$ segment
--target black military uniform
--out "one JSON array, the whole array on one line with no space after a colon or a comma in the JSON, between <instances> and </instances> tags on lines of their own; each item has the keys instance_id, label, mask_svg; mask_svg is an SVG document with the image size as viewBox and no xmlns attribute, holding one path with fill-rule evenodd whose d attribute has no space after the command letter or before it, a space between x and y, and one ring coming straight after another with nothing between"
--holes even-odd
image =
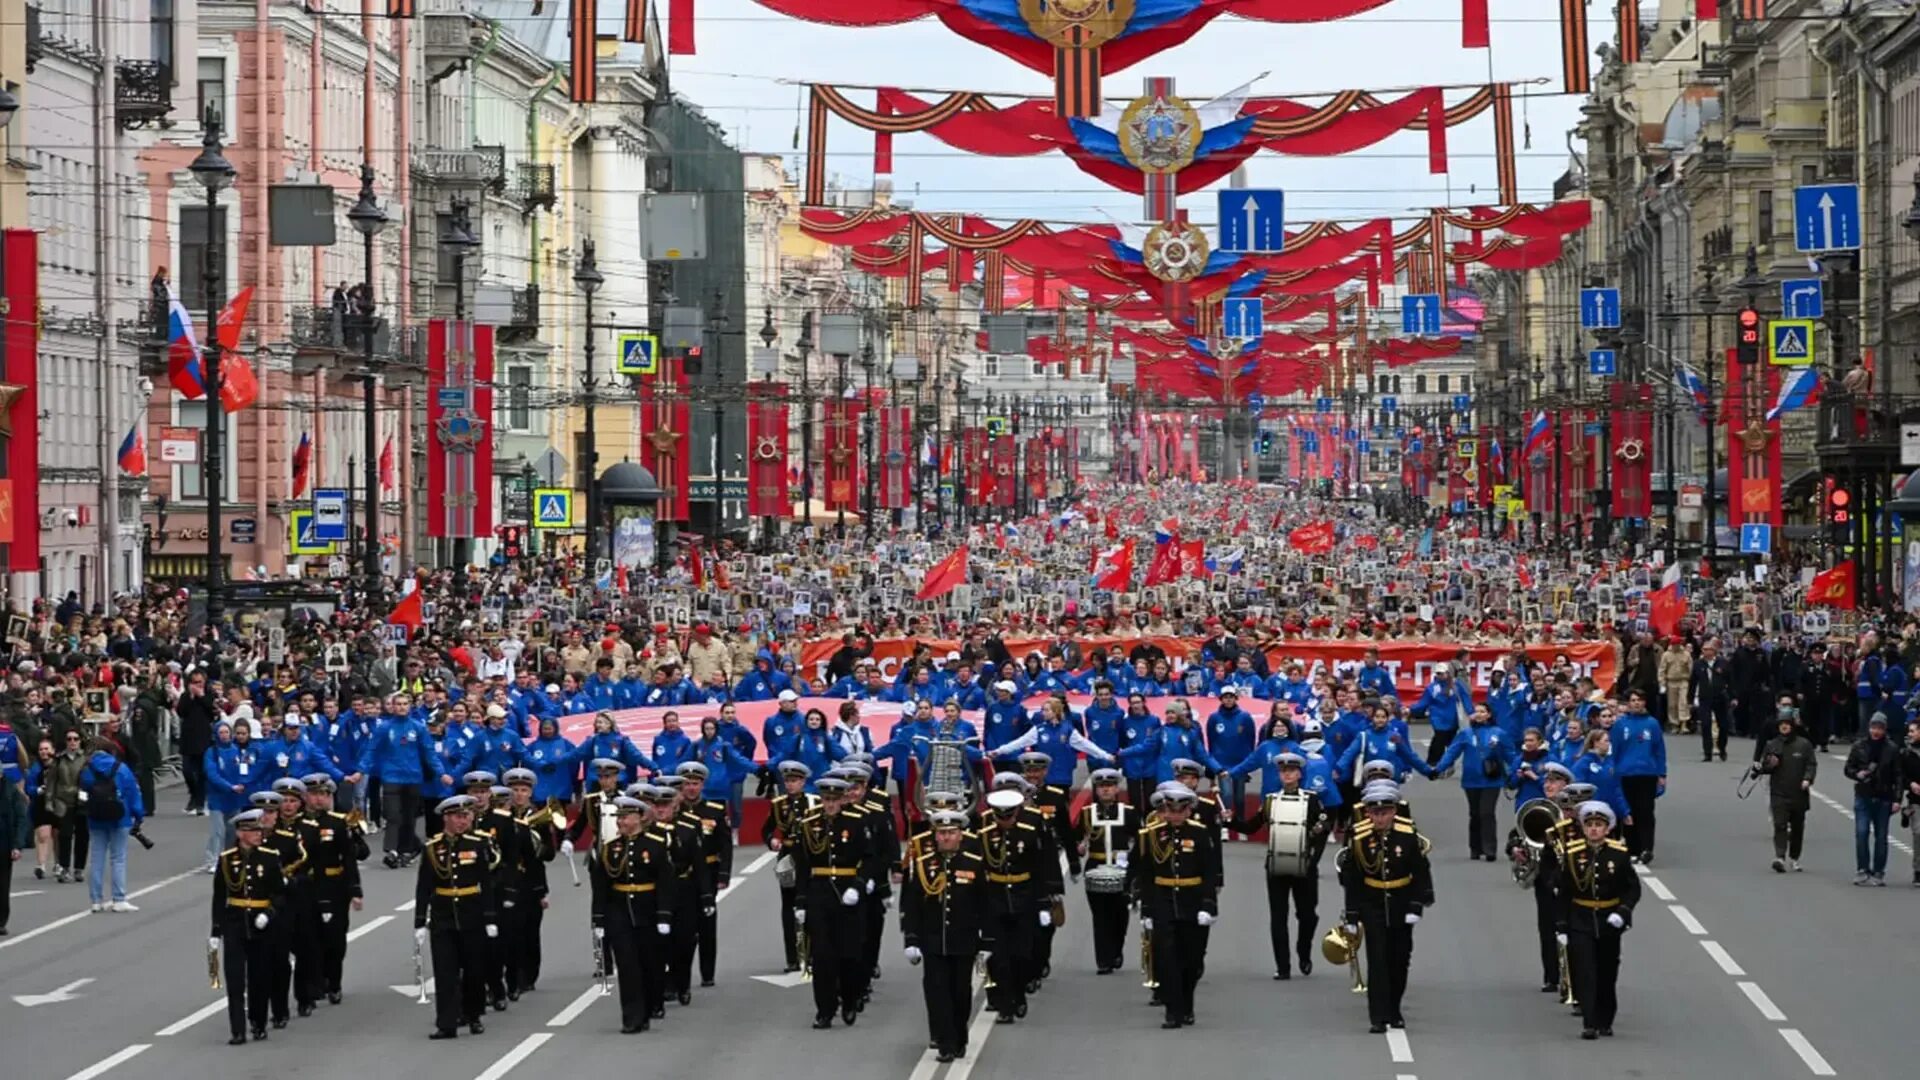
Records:
<instances>
[{"instance_id":1,"label":"black military uniform","mask_svg":"<svg viewBox=\"0 0 1920 1080\"><path fill-rule=\"evenodd\" d=\"M671 880L672 871L666 835L650 827L631 837L619 835L601 845L589 867L593 892L592 905L594 933L602 937L604 957L611 966L610 974L617 974L623 1034L648 1030L654 1005L663 995L664 971L660 961L665 951L659 944L659 925L672 925L671 890L663 887ZM646 813L639 800L630 799L621 804L629 813Z\"/></svg>"},{"instance_id":2,"label":"black military uniform","mask_svg":"<svg viewBox=\"0 0 1920 1080\"><path fill-rule=\"evenodd\" d=\"M699 822L702 856L708 876L711 895L716 896L729 887L733 868L733 838L728 804L721 800L703 800L689 808ZM701 908L698 924L699 929L698 958L702 987L714 986L719 936L717 910L712 902Z\"/></svg>"},{"instance_id":3,"label":"black military uniform","mask_svg":"<svg viewBox=\"0 0 1920 1080\"><path fill-rule=\"evenodd\" d=\"M950 855L931 849L914 856L904 876L901 894L901 931L910 957L924 963L923 989L928 1015L930 1039L941 1062L965 1056L972 990L971 979L979 951L993 949L992 938L984 936L988 883L986 861L976 852L962 849ZM935 814L956 828L963 827L964 816L946 810Z\"/></svg>"},{"instance_id":4,"label":"black military uniform","mask_svg":"<svg viewBox=\"0 0 1920 1080\"><path fill-rule=\"evenodd\" d=\"M434 1038L451 1038L463 1022L474 1035L484 1032L488 927L497 929L498 907L493 883L501 858L491 841L470 831L462 835L436 834L426 843L415 882L415 929L430 929L432 971L437 988Z\"/></svg>"},{"instance_id":5,"label":"black military uniform","mask_svg":"<svg viewBox=\"0 0 1920 1080\"><path fill-rule=\"evenodd\" d=\"M872 982L880 976L879 954L883 944L886 916L892 894L891 875L902 867L901 850L890 794L869 788L860 805L849 809L863 816L869 827L873 859L880 869L874 882L874 889L863 906L864 932L863 970L861 996L863 1001L870 997Z\"/></svg>"},{"instance_id":6,"label":"black military uniform","mask_svg":"<svg viewBox=\"0 0 1920 1080\"><path fill-rule=\"evenodd\" d=\"M1431 845L1410 822L1396 818L1389 832L1377 832L1370 820L1356 823L1339 859L1338 870L1344 890L1345 921L1362 927L1367 964L1369 1022L1375 1031L1405 1024L1400 1010L1407 983L1414 930L1407 917L1420 916L1435 899L1427 854Z\"/></svg>"},{"instance_id":7,"label":"black military uniform","mask_svg":"<svg viewBox=\"0 0 1920 1080\"><path fill-rule=\"evenodd\" d=\"M683 807L670 823L656 823L653 829L667 837L673 876L668 885L669 898L665 906L672 914L672 933L667 944L668 990L682 1006L691 1002L692 975L699 938L700 919L703 913L715 907L715 889L703 846L703 822L701 816L689 808ZM663 999L654 1013L658 1017L664 1005ZM662 789L664 793L678 794L669 789Z\"/></svg>"},{"instance_id":8,"label":"black military uniform","mask_svg":"<svg viewBox=\"0 0 1920 1080\"><path fill-rule=\"evenodd\" d=\"M1060 852L1065 851L1069 874L1077 881L1081 876L1082 862L1074 839L1071 812L1072 794L1066 787L1044 784L1036 784L1027 812L1042 831L1050 850L1044 862L1050 873L1038 902L1050 912L1048 925L1037 927L1034 949L1034 961L1029 978L1029 991L1037 990L1039 982L1051 975L1051 960L1054 937L1064 919L1065 883L1058 870Z\"/></svg>"},{"instance_id":9,"label":"black military uniform","mask_svg":"<svg viewBox=\"0 0 1920 1080\"><path fill-rule=\"evenodd\" d=\"M1125 869L1140 826L1140 815L1136 808L1124 802L1101 803L1096 799L1082 808L1075 822L1070 850L1077 851L1082 844L1086 849L1086 869L1090 872L1098 868ZM1088 878L1086 894L1090 916L1097 972L1104 975L1124 966L1125 943L1130 915L1130 898L1124 889L1096 893L1093 880Z\"/></svg>"},{"instance_id":10,"label":"black military uniform","mask_svg":"<svg viewBox=\"0 0 1920 1080\"><path fill-rule=\"evenodd\" d=\"M860 906L868 901L864 891L873 871L871 828L861 815L842 810L830 811L823 808L802 819L789 849L797 861L796 919L807 934L817 1028L830 1027L837 1006L845 1023L852 1024L858 1014L864 946L864 915ZM845 781L824 779L818 783L824 794L837 785L844 792ZM847 893L853 894L853 904L845 903Z\"/></svg>"},{"instance_id":11,"label":"black military uniform","mask_svg":"<svg viewBox=\"0 0 1920 1080\"><path fill-rule=\"evenodd\" d=\"M270 930L277 940L272 978L271 1008L273 1025L277 1030L286 1026L290 991L300 1016L309 1016L313 1011L317 987L325 982L319 978L321 950L315 886L309 861L312 850L320 843L318 825L306 818L279 819L265 842L284 853L283 872L287 881L281 916Z\"/></svg>"},{"instance_id":12,"label":"black military uniform","mask_svg":"<svg viewBox=\"0 0 1920 1080\"><path fill-rule=\"evenodd\" d=\"M791 847L797 835L799 823L816 810L818 802L813 795L803 792L798 794L784 794L771 799L764 829L764 839L768 849L779 852L781 858L791 858ZM786 972L800 970L799 941L799 928L794 919L797 891L801 883L796 877L795 886L780 886L780 915Z\"/></svg>"},{"instance_id":13,"label":"black military uniform","mask_svg":"<svg viewBox=\"0 0 1920 1080\"><path fill-rule=\"evenodd\" d=\"M997 1012L999 1023L1012 1023L1027 1012L1027 982L1040 905L1057 873L1057 859L1048 864L1052 847L1039 825L1019 814L1005 820L991 813L977 832L977 843L988 870L987 936L996 943L989 961L988 1006Z\"/></svg>"},{"instance_id":14,"label":"black military uniform","mask_svg":"<svg viewBox=\"0 0 1920 1080\"><path fill-rule=\"evenodd\" d=\"M1175 1028L1194 1022L1194 992L1204 968L1207 939L1204 932L1218 912L1218 883L1223 876L1218 828L1190 819L1177 825L1163 818L1141 829L1128 867L1141 907L1143 921L1150 921L1154 973L1165 1014L1164 1028Z\"/></svg>"},{"instance_id":15,"label":"black military uniform","mask_svg":"<svg viewBox=\"0 0 1920 1080\"><path fill-rule=\"evenodd\" d=\"M1541 992L1557 991L1559 979L1559 949L1557 938L1559 918L1557 892L1560 869L1560 854L1569 838L1578 834L1569 818L1562 816L1554 825L1544 842L1530 886L1536 909L1536 931L1542 975ZM1510 853L1524 846L1524 839L1516 828L1510 830L1506 848Z\"/></svg>"},{"instance_id":16,"label":"black military uniform","mask_svg":"<svg viewBox=\"0 0 1920 1080\"><path fill-rule=\"evenodd\" d=\"M543 903L550 891L547 866L558 854L561 830L553 823L556 809L551 806L530 808L516 819L522 829L527 843L521 850L519 863L514 869L520 878L520 895L512 912L505 915L510 930L503 931L512 943L507 978L509 996L533 991L538 981L542 960L541 937L544 919Z\"/></svg>"},{"instance_id":17,"label":"black military uniform","mask_svg":"<svg viewBox=\"0 0 1920 1080\"><path fill-rule=\"evenodd\" d=\"M279 915L286 891L280 852L270 846L257 845L250 849L240 846L224 850L219 857L212 898L211 937L219 938L223 947L223 976L226 988L232 1045L244 1043L249 1026L254 1040L266 1039L273 951L278 947L273 924ZM260 829L259 812L246 811L236 818L236 828ZM256 925L260 915L267 916L266 928Z\"/></svg>"},{"instance_id":18,"label":"black military uniform","mask_svg":"<svg viewBox=\"0 0 1920 1080\"><path fill-rule=\"evenodd\" d=\"M1291 972L1289 953L1289 908L1298 914L1298 935L1292 941L1302 975L1310 974L1318 922L1319 868L1331 826L1331 819L1317 794L1301 790L1297 784L1289 791L1306 799L1307 872L1299 875L1278 875L1270 868L1265 875L1268 906L1270 939L1276 980L1289 980ZM1233 827L1239 833L1250 834L1270 824L1270 810L1276 793L1263 796L1252 817L1247 819L1234 818ZM1282 755L1283 767L1292 755ZM1296 757L1296 768L1303 763Z\"/></svg>"},{"instance_id":19,"label":"black military uniform","mask_svg":"<svg viewBox=\"0 0 1920 1080\"><path fill-rule=\"evenodd\" d=\"M521 867L530 861L531 834L517 823L504 798L497 798L486 814L476 819L475 830L492 839L500 859L494 882L498 913L498 937L487 942L486 979L488 997L496 1011L504 1011L509 998L518 999L518 988L512 976L512 959L519 947L516 934L519 909L526 901Z\"/></svg>"},{"instance_id":20,"label":"black military uniform","mask_svg":"<svg viewBox=\"0 0 1920 1080\"><path fill-rule=\"evenodd\" d=\"M1610 1034L1617 1009L1617 983L1623 933L1631 927L1632 913L1640 898L1641 886L1624 843L1609 837L1596 845L1580 835L1567 842L1558 876L1559 928L1567 937L1568 960L1574 992L1583 1016L1583 1039ZM1612 814L1592 810L1598 804L1588 803L1581 808L1581 819L1596 815L1612 823Z\"/></svg>"},{"instance_id":21,"label":"black military uniform","mask_svg":"<svg viewBox=\"0 0 1920 1080\"><path fill-rule=\"evenodd\" d=\"M306 817L312 842L307 849L313 907L317 918L317 963L302 966L298 972L304 984L300 999L311 1003L323 994L335 1005L341 1000L343 971L352 902L364 897L358 862L371 854L360 826L344 814L329 810Z\"/></svg>"}]
</instances>

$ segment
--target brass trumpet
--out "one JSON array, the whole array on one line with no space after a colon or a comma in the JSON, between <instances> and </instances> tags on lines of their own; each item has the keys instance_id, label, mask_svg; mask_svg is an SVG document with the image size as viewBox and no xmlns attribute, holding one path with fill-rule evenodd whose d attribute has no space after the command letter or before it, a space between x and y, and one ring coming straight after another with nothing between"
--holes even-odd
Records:
<instances>
[{"instance_id":1,"label":"brass trumpet","mask_svg":"<svg viewBox=\"0 0 1920 1080\"><path fill-rule=\"evenodd\" d=\"M803 981L811 981L813 977L810 950L810 937L803 923L796 931L797 942L796 946L801 962L801 975Z\"/></svg>"},{"instance_id":2,"label":"brass trumpet","mask_svg":"<svg viewBox=\"0 0 1920 1080\"><path fill-rule=\"evenodd\" d=\"M219 990L222 986L220 959L220 951L218 947L210 944L207 950L207 968L211 988Z\"/></svg>"},{"instance_id":3,"label":"brass trumpet","mask_svg":"<svg viewBox=\"0 0 1920 1080\"><path fill-rule=\"evenodd\" d=\"M1572 1008L1578 1008L1579 1004L1572 986L1567 945L1561 944L1558 948L1560 1004Z\"/></svg>"},{"instance_id":4,"label":"brass trumpet","mask_svg":"<svg viewBox=\"0 0 1920 1080\"><path fill-rule=\"evenodd\" d=\"M1349 966L1351 976L1351 993L1366 993L1367 986L1360 958L1364 932L1359 925L1355 923L1354 931L1350 936L1344 924L1336 923L1322 939L1322 956L1329 964Z\"/></svg>"},{"instance_id":5,"label":"brass trumpet","mask_svg":"<svg viewBox=\"0 0 1920 1080\"><path fill-rule=\"evenodd\" d=\"M1151 932L1143 928L1141 933L1140 963L1142 978L1142 987L1156 990L1160 987L1156 977L1153 962L1153 950Z\"/></svg>"}]
</instances>

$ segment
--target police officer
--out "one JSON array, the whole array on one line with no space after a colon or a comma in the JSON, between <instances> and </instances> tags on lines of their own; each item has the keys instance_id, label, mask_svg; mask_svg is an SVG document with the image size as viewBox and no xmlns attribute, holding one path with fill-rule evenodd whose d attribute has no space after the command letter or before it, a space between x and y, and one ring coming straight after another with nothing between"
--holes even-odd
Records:
<instances>
[{"instance_id":1,"label":"police officer","mask_svg":"<svg viewBox=\"0 0 1920 1080\"><path fill-rule=\"evenodd\" d=\"M1270 938L1275 965L1274 980L1290 980L1289 941L1289 906L1297 912L1298 932L1295 950L1303 976L1311 973L1319 894L1318 873L1330 829L1330 817L1317 794L1301 790L1306 759L1294 752L1283 752L1276 757L1281 787L1279 792L1265 793L1251 819L1235 818L1234 829L1245 835L1271 824L1271 810L1277 795L1302 796L1307 800L1306 833L1306 873L1297 875L1266 874Z\"/></svg>"},{"instance_id":2,"label":"police officer","mask_svg":"<svg viewBox=\"0 0 1920 1080\"><path fill-rule=\"evenodd\" d=\"M791 848L801 822L817 809L818 799L805 789L812 772L804 763L787 759L777 766L784 792L770 801L764 829L764 839L767 849L776 853L775 874L781 882L779 888L780 915L786 974L800 970L798 925L795 920L796 892L800 883L793 869L794 861Z\"/></svg>"},{"instance_id":3,"label":"police officer","mask_svg":"<svg viewBox=\"0 0 1920 1080\"><path fill-rule=\"evenodd\" d=\"M335 781L322 772L301 778L306 787L306 819L313 843L308 849L313 905L318 921L317 964L311 966L311 982L302 998L311 1002L324 993L330 1004L339 1004L342 998L342 978L350 913L362 910L364 902L358 862L371 854L360 825L332 808ZM308 968L299 971L303 979L309 976Z\"/></svg>"},{"instance_id":4,"label":"police officer","mask_svg":"<svg viewBox=\"0 0 1920 1080\"><path fill-rule=\"evenodd\" d=\"M1124 778L1119 770L1109 768L1092 771L1088 782L1093 796L1074 821L1070 851L1084 851L1088 875L1086 893L1091 922L1097 974L1105 975L1123 966L1131 900L1124 890L1097 891L1094 871L1100 870L1103 883L1107 872L1126 870L1135 836L1141 827L1139 811L1117 798Z\"/></svg>"},{"instance_id":5,"label":"police officer","mask_svg":"<svg viewBox=\"0 0 1920 1080\"><path fill-rule=\"evenodd\" d=\"M930 1041L940 1062L951 1062L967 1053L967 1030L972 993L971 978L979 952L993 950L993 941L984 934L988 881L985 861L978 853L965 848L966 815L952 810L935 810L926 816L932 834L932 845L912 858L903 879L901 895L901 926L906 956L911 964L924 964L923 989L928 1015Z\"/></svg>"},{"instance_id":6,"label":"police officer","mask_svg":"<svg viewBox=\"0 0 1920 1080\"><path fill-rule=\"evenodd\" d=\"M1051 849L1038 825L1023 819L1024 781L1018 776L1004 774L995 777L995 789L987 797L989 813L976 835L978 848L986 865L989 888L985 935L995 943L988 963L988 1008L997 1012L996 1023L1009 1024L1026 1015L1027 958L1041 917L1051 922L1050 913L1040 909L1037 899L1042 893L1045 853Z\"/></svg>"},{"instance_id":7,"label":"police officer","mask_svg":"<svg viewBox=\"0 0 1920 1080\"><path fill-rule=\"evenodd\" d=\"M864 918L861 910L871 857L870 828L859 815L849 813L845 804L849 784L839 776L823 776L815 785L821 801L817 810L803 819L788 850L795 856L799 884L795 891L795 920L808 934L816 1029L830 1028L836 1006L846 1024L854 1024L859 1011L858 998L864 943Z\"/></svg>"},{"instance_id":8,"label":"police officer","mask_svg":"<svg viewBox=\"0 0 1920 1080\"><path fill-rule=\"evenodd\" d=\"M416 943L424 947L430 942L433 976L438 990L432 1039L452 1039L463 1022L474 1036L484 1032L487 943L498 937L498 911L493 882L501 859L490 840L473 832L475 801L470 795L454 795L439 802L434 810L442 819L443 831L427 841L416 877L414 917Z\"/></svg>"},{"instance_id":9,"label":"police officer","mask_svg":"<svg viewBox=\"0 0 1920 1080\"><path fill-rule=\"evenodd\" d=\"M541 965L541 932L549 891L546 866L557 854L560 830L555 816L564 814L556 804L538 808L532 801L532 794L539 781L536 773L526 768L512 768L502 775L508 789L507 809L519 832L520 845L514 862L503 853L503 866L516 878L517 892L513 909L502 908L502 938L508 943L505 949L505 979L509 1000L535 989Z\"/></svg>"},{"instance_id":10,"label":"police officer","mask_svg":"<svg viewBox=\"0 0 1920 1080\"><path fill-rule=\"evenodd\" d=\"M1642 889L1625 843L1609 836L1616 823L1615 813L1607 803L1595 800L1581 804L1577 812L1581 834L1567 843L1559 878L1561 943L1566 946L1573 987L1583 1018L1582 1040L1611 1035L1617 1007L1617 982L1623 934L1628 930Z\"/></svg>"},{"instance_id":11,"label":"police officer","mask_svg":"<svg viewBox=\"0 0 1920 1080\"><path fill-rule=\"evenodd\" d=\"M648 806L640 799L618 795L610 801L616 813L616 835L599 845L597 856L591 861L593 934L618 981L622 1035L647 1031L663 973L658 959L664 950L657 944L673 931L669 890L662 888L673 872L664 835L648 828Z\"/></svg>"},{"instance_id":12,"label":"police officer","mask_svg":"<svg viewBox=\"0 0 1920 1080\"><path fill-rule=\"evenodd\" d=\"M1207 941L1203 933L1218 917L1217 882L1223 877L1217 827L1204 826L1194 819L1198 796L1185 786L1171 781L1159 789L1162 796L1158 819L1141 829L1129 867L1142 912L1142 927L1151 934L1154 973L1165 1015L1161 1028L1174 1029L1195 1023L1194 991L1203 971Z\"/></svg>"},{"instance_id":13,"label":"police officer","mask_svg":"<svg viewBox=\"0 0 1920 1080\"><path fill-rule=\"evenodd\" d=\"M317 914L310 860L312 850L318 843L317 829L304 818L305 783L290 776L274 781L271 794L279 796L269 842L282 853L286 890L281 913L272 932L278 943L272 974L271 1012L274 1029L286 1027L290 993L302 1018L310 1016L314 1008L314 977L319 971L320 952Z\"/></svg>"},{"instance_id":14,"label":"police officer","mask_svg":"<svg viewBox=\"0 0 1920 1080\"><path fill-rule=\"evenodd\" d=\"M209 951L224 947L223 968L231 1033L228 1045L244 1045L249 1027L255 1041L266 1040L272 960L275 943L269 933L285 892L280 853L263 843L267 823L262 809L249 809L236 814L232 820L237 845L222 852L217 863L212 901L212 928L208 944Z\"/></svg>"},{"instance_id":15,"label":"police officer","mask_svg":"<svg viewBox=\"0 0 1920 1080\"><path fill-rule=\"evenodd\" d=\"M1374 781L1361 793L1365 819L1355 826L1337 863L1344 892L1344 920L1351 932L1363 930L1368 972L1367 991L1371 1033L1406 1026L1401 1009L1409 972L1413 929L1434 897L1428 854L1431 846L1410 821L1398 820L1399 788L1390 781Z\"/></svg>"},{"instance_id":16,"label":"police officer","mask_svg":"<svg viewBox=\"0 0 1920 1080\"><path fill-rule=\"evenodd\" d=\"M667 942L667 991L683 1006L691 1003L692 971L697 947L700 916L716 906L712 878L703 853L701 819L687 808L681 794L686 780L677 774L657 776L653 794L657 830L667 838L672 874L664 907L671 913L673 933ZM664 1018L664 999L654 1011L654 1019Z\"/></svg>"},{"instance_id":17,"label":"police officer","mask_svg":"<svg viewBox=\"0 0 1920 1080\"><path fill-rule=\"evenodd\" d=\"M699 823L702 858L710 879L709 885L715 898L730 886L733 862L733 837L727 801L705 798L705 784L709 776L709 769L701 762L683 762L675 771L683 780L681 795L683 806ZM719 935L716 906L709 903L701 909L698 918L698 957L702 988L714 986Z\"/></svg>"}]
</instances>

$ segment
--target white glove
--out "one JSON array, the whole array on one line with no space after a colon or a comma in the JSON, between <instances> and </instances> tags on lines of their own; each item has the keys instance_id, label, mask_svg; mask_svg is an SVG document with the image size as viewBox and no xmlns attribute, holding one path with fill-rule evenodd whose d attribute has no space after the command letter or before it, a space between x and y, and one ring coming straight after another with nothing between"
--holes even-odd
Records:
<instances>
[{"instance_id":1,"label":"white glove","mask_svg":"<svg viewBox=\"0 0 1920 1080\"><path fill-rule=\"evenodd\" d=\"M992 952L983 950L978 954L980 963L985 964L990 962L993 954Z\"/></svg>"},{"instance_id":2,"label":"white glove","mask_svg":"<svg viewBox=\"0 0 1920 1080\"><path fill-rule=\"evenodd\" d=\"M844 906L851 907L857 905L860 899L859 891L850 887L843 892L841 900Z\"/></svg>"},{"instance_id":3,"label":"white glove","mask_svg":"<svg viewBox=\"0 0 1920 1080\"><path fill-rule=\"evenodd\" d=\"M1052 926L1052 916L1050 910L1041 910L1038 914L1038 920L1041 927L1047 928Z\"/></svg>"},{"instance_id":4,"label":"white glove","mask_svg":"<svg viewBox=\"0 0 1920 1080\"><path fill-rule=\"evenodd\" d=\"M1554 935L1557 945L1564 947L1568 945L1568 935L1565 933L1557 933Z\"/></svg>"},{"instance_id":5,"label":"white glove","mask_svg":"<svg viewBox=\"0 0 1920 1080\"><path fill-rule=\"evenodd\" d=\"M875 889L875 882L871 879L867 879L865 882L865 893L868 895L872 895Z\"/></svg>"},{"instance_id":6,"label":"white glove","mask_svg":"<svg viewBox=\"0 0 1920 1080\"><path fill-rule=\"evenodd\" d=\"M1408 913L1405 917L1405 924L1409 926L1416 925L1421 919L1421 915L1414 913Z\"/></svg>"},{"instance_id":7,"label":"white glove","mask_svg":"<svg viewBox=\"0 0 1920 1080\"><path fill-rule=\"evenodd\" d=\"M330 924L332 917L332 912L323 912L321 915L321 920L323 924Z\"/></svg>"},{"instance_id":8,"label":"white glove","mask_svg":"<svg viewBox=\"0 0 1920 1080\"><path fill-rule=\"evenodd\" d=\"M1209 927L1216 921L1216 917L1204 911L1197 913L1196 920L1198 925L1204 928Z\"/></svg>"},{"instance_id":9,"label":"white glove","mask_svg":"<svg viewBox=\"0 0 1920 1080\"><path fill-rule=\"evenodd\" d=\"M1153 920L1149 917L1142 917L1140 920L1142 930L1150 932L1153 928Z\"/></svg>"},{"instance_id":10,"label":"white glove","mask_svg":"<svg viewBox=\"0 0 1920 1080\"><path fill-rule=\"evenodd\" d=\"M890 898L883 898L881 901L881 909L883 914L889 913L891 910L891 902Z\"/></svg>"},{"instance_id":11,"label":"white glove","mask_svg":"<svg viewBox=\"0 0 1920 1080\"><path fill-rule=\"evenodd\" d=\"M806 922L806 918L807 912L803 909L794 909L794 918L796 926L804 926Z\"/></svg>"},{"instance_id":12,"label":"white glove","mask_svg":"<svg viewBox=\"0 0 1920 1080\"><path fill-rule=\"evenodd\" d=\"M486 937L493 939L498 937L498 927L494 924L487 924L484 929Z\"/></svg>"},{"instance_id":13,"label":"white glove","mask_svg":"<svg viewBox=\"0 0 1920 1080\"><path fill-rule=\"evenodd\" d=\"M1625 919L1617 912L1608 914L1606 921L1609 925L1616 929L1623 929L1625 925Z\"/></svg>"},{"instance_id":14,"label":"white glove","mask_svg":"<svg viewBox=\"0 0 1920 1080\"><path fill-rule=\"evenodd\" d=\"M922 952L917 946L908 946L905 950L905 955L910 964L917 965L921 963L923 956Z\"/></svg>"},{"instance_id":15,"label":"white glove","mask_svg":"<svg viewBox=\"0 0 1920 1080\"><path fill-rule=\"evenodd\" d=\"M670 923L664 922L656 924L657 933L662 936L667 936L671 934L672 928Z\"/></svg>"},{"instance_id":16,"label":"white glove","mask_svg":"<svg viewBox=\"0 0 1920 1080\"><path fill-rule=\"evenodd\" d=\"M515 907L515 902L511 900L503 900L502 905L503 909L511 909Z\"/></svg>"},{"instance_id":17,"label":"white glove","mask_svg":"<svg viewBox=\"0 0 1920 1080\"><path fill-rule=\"evenodd\" d=\"M604 938L604 927L594 927L592 931L592 937L595 942L601 942Z\"/></svg>"},{"instance_id":18,"label":"white glove","mask_svg":"<svg viewBox=\"0 0 1920 1080\"><path fill-rule=\"evenodd\" d=\"M222 942L220 937L215 936L208 939L208 946L209 952L214 952L220 949Z\"/></svg>"},{"instance_id":19,"label":"white glove","mask_svg":"<svg viewBox=\"0 0 1920 1080\"><path fill-rule=\"evenodd\" d=\"M1348 923L1343 926L1346 935L1350 937L1356 936L1359 932L1359 928L1357 924Z\"/></svg>"},{"instance_id":20,"label":"white glove","mask_svg":"<svg viewBox=\"0 0 1920 1080\"><path fill-rule=\"evenodd\" d=\"M417 946L423 947L427 944L428 936L428 930L424 927L419 927L414 930L414 938Z\"/></svg>"},{"instance_id":21,"label":"white glove","mask_svg":"<svg viewBox=\"0 0 1920 1080\"><path fill-rule=\"evenodd\" d=\"M265 930L269 921L268 914L262 913L255 916L254 923L256 930Z\"/></svg>"},{"instance_id":22,"label":"white glove","mask_svg":"<svg viewBox=\"0 0 1920 1080\"><path fill-rule=\"evenodd\" d=\"M562 855L569 858L574 854L575 850L572 840L568 839L562 841L560 848Z\"/></svg>"}]
</instances>

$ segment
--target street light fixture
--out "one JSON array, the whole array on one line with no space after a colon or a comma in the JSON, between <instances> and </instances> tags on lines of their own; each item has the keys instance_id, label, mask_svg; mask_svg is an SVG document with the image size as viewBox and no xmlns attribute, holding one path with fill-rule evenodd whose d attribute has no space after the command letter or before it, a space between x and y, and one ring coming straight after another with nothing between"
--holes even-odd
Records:
<instances>
[{"instance_id":1,"label":"street light fixture","mask_svg":"<svg viewBox=\"0 0 1920 1080\"><path fill-rule=\"evenodd\" d=\"M584 495L586 529L585 553L590 566L596 554L596 541L599 533L598 500L599 469L596 421L597 415L597 383L594 368L595 347L594 342L593 299L598 290L604 285L605 277L597 268L594 239L583 238L580 260L571 279L584 301L585 319L582 386L585 394L585 462L587 481Z\"/></svg>"},{"instance_id":2,"label":"street light fixture","mask_svg":"<svg viewBox=\"0 0 1920 1080\"><path fill-rule=\"evenodd\" d=\"M0 129L6 128L20 107L20 101L4 84L0 84Z\"/></svg>"},{"instance_id":3,"label":"street light fixture","mask_svg":"<svg viewBox=\"0 0 1920 1080\"><path fill-rule=\"evenodd\" d=\"M363 553L366 596L370 605L381 590L382 582L378 535L380 495L377 454L377 412L376 393L377 375L374 358L374 238L389 225L389 218L375 198L373 184L375 174L371 162L363 162L360 171L361 186L357 200L347 213L350 225L363 236L363 252L362 311L348 313L348 318L356 323L362 344L365 369L363 380L363 459L364 536Z\"/></svg>"},{"instance_id":4,"label":"street light fixture","mask_svg":"<svg viewBox=\"0 0 1920 1080\"><path fill-rule=\"evenodd\" d=\"M765 307L763 324L759 331L759 337L765 347L771 349L777 340L778 334L773 321L773 310L770 304Z\"/></svg>"},{"instance_id":5,"label":"street light fixture","mask_svg":"<svg viewBox=\"0 0 1920 1080\"><path fill-rule=\"evenodd\" d=\"M1908 236L1916 240L1920 240L1920 174L1916 174L1914 199L1901 221L1901 227Z\"/></svg>"},{"instance_id":6,"label":"street light fixture","mask_svg":"<svg viewBox=\"0 0 1920 1080\"><path fill-rule=\"evenodd\" d=\"M223 556L222 500L224 493L224 449L221 350L218 334L211 332L203 346L203 368L206 421L205 479L207 510L206 624L216 628L222 620ZM203 284L209 329L217 326L221 298L222 230L215 226L220 192L232 184L237 170L223 155L219 115L210 105L204 114L202 149L188 169L206 193L206 234L203 250Z\"/></svg>"}]
</instances>

